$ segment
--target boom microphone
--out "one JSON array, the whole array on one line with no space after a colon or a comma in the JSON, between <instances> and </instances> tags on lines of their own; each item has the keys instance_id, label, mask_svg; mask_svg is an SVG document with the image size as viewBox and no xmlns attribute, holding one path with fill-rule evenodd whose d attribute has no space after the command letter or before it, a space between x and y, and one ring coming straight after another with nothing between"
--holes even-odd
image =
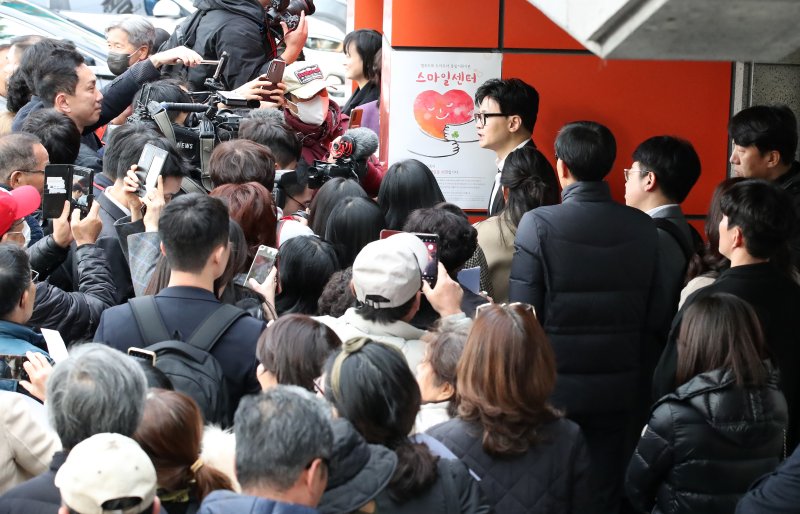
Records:
<instances>
[{"instance_id":1,"label":"boom microphone","mask_svg":"<svg viewBox=\"0 0 800 514\"><path fill-rule=\"evenodd\" d=\"M379 142L378 137L370 128L363 127L346 130L340 141L340 145L344 147L341 157L347 158L348 157L357 162L364 161L378 149ZM351 148L347 151L347 145Z\"/></svg>"}]
</instances>

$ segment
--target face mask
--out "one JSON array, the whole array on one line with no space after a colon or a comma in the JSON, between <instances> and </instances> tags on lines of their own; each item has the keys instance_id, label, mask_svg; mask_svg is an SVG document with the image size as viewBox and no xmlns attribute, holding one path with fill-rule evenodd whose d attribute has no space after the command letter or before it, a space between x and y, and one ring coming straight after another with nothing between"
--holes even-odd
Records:
<instances>
[{"instance_id":1,"label":"face mask","mask_svg":"<svg viewBox=\"0 0 800 514\"><path fill-rule=\"evenodd\" d=\"M109 69L114 75L118 76L125 72L129 67L129 59L138 52L138 50L130 55L116 52L108 52L107 63Z\"/></svg>"},{"instance_id":2,"label":"face mask","mask_svg":"<svg viewBox=\"0 0 800 514\"><path fill-rule=\"evenodd\" d=\"M28 223L26 219L23 223L23 227L21 231L24 237L25 242L24 244L24 248L27 248L29 246L31 239L31 230L29 225L28 224Z\"/></svg>"},{"instance_id":3,"label":"face mask","mask_svg":"<svg viewBox=\"0 0 800 514\"><path fill-rule=\"evenodd\" d=\"M316 97L304 102L296 103L286 100L297 108L297 116L300 120L309 125L318 126L322 124L326 118L327 114L327 110L323 111L324 103L324 98L321 96L314 96Z\"/></svg>"}]
</instances>

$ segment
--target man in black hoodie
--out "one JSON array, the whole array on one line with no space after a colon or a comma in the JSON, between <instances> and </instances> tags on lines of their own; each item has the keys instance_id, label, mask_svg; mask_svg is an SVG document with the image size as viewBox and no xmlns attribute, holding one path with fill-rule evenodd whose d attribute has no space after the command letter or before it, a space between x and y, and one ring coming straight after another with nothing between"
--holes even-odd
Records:
<instances>
[{"instance_id":1,"label":"man in black hoodie","mask_svg":"<svg viewBox=\"0 0 800 514\"><path fill-rule=\"evenodd\" d=\"M297 28L290 32L286 24L282 21L283 35L271 29L267 19L265 8L270 5L270 0L195 0L194 4L202 17L196 29L192 49L208 60L216 60L226 51L230 57L221 77L225 89L232 90L266 73L269 62L278 56L288 64L297 60L305 43L307 32L307 26L304 14L300 18ZM209 65L203 65L189 70L188 80L193 91L205 91L204 80L214 74L215 66ZM285 47L280 55L277 40L281 40Z\"/></svg>"}]
</instances>

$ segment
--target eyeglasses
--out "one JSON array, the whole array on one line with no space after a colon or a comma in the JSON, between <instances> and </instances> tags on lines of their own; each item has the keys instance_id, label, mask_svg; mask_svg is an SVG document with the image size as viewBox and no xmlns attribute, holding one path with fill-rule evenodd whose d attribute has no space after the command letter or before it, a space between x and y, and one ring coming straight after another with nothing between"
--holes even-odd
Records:
<instances>
[{"instance_id":1,"label":"eyeglasses","mask_svg":"<svg viewBox=\"0 0 800 514\"><path fill-rule=\"evenodd\" d=\"M640 175L644 175L651 172L649 170L631 169L623 169L623 173L625 182L629 180L631 172L632 173L639 173Z\"/></svg>"},{"instance_id":2,"label":"eyeglasses","mask_svg":"<svg viewBox=\"0 0 800 514\"><path fill-rule=\"evenodd\" d=\"M483 127L486 123L486 119L492 117L507 117L511 115L503 113L474 113L474 117L476 124L480 124Z\"/></svg>"},{"instance_id":3,"label":"eyeglasses","mask_svg":"<svg viewBox=\"0 0 800 514\"><path fill-rule=\"evenodd\" d=\"M476 307L475 314L476 319L481 313L485 311L492 306L502 307L505 310L515 310L519 307L523 309L532 313L535 318L536 314L535 309L532 305L526 303L520 302L514 302L512 303L504 303L500 304L492 303L488 303L482 304Z\"/></svg>"}]
</instances>

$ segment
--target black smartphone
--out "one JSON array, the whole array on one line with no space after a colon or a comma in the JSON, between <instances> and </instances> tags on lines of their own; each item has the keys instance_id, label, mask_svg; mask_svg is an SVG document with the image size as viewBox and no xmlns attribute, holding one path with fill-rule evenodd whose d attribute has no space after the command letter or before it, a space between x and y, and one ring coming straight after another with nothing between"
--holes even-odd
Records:
<instances>
[{"instance_id":1,"label":"black smartphone","mask_svg":"<svg viewBox=\"0 0 800 514\"><path fill-rule=\"evenodd\" d=\"M28 381L29 377L22 364L29 359L24 355L0 355L0 379L24 380Z\"/></svg>"},{"instance_id":2,"label":"black smartphone","mask_svg":"<svg viewBox=\"0 0 800 514\"><path fill-rule=\"evenodd\" d=\"M244 285L249 287L249 279L253 278L260 284L265 281L275 262L278 254L278 250L264 245L261 245L258 250L251 265L250 269L245 279Z\"/></svg>"},{"instance_id":3,"label":"black smartphone","mask_svg":"<svg viewBox=\"0 0 800 514\"><path fill-rule=\"evenodd\" d=\"M422 271L422 278L428 282L431 287L435 287L438 274L438 244L439 240L438 235L425 233L413 233L424 243L428 259L426 266Z\"/></svg>"},{"instance_id":4,"label":"black smartphone","mask_svg":"<svg viewBox=\"0 0 800 514\"><path fill-rule=\"evenodd\" d=\"M148 192L156 189L160 174L168 156L167 151L148 143L144 148L137 164L138 170L136 174L140 182L140 187L137 193L139 197L144 197Z\"/></svg>"},{"instance_id":5,"label":"black smartphone","mask_svg":"<svg viewBox=\"0 0 800 514\"><path fill-rule=\"evenodd\" d=\"M73 165L55 164L47 164L45 168L45 181L42 199L43 219L51 219L60 217L64 207L64 202L69 200L73 210L77 208L81 211L81 218L85 217L91 208L93 201L93 179L94 173L92 169Z\"/></svg>"},{"instance_id":6,"label":"black smartphone","mask_svg":"<svg viewBox=\"0 0 800 514\"><path fill-rule=\"evenodd\" d=\"M142 360L154 366L156 365L156 354L151 351L135 347L129 347L127 351L128 355L138 360Z\"/></svg>"}]
</instances>

